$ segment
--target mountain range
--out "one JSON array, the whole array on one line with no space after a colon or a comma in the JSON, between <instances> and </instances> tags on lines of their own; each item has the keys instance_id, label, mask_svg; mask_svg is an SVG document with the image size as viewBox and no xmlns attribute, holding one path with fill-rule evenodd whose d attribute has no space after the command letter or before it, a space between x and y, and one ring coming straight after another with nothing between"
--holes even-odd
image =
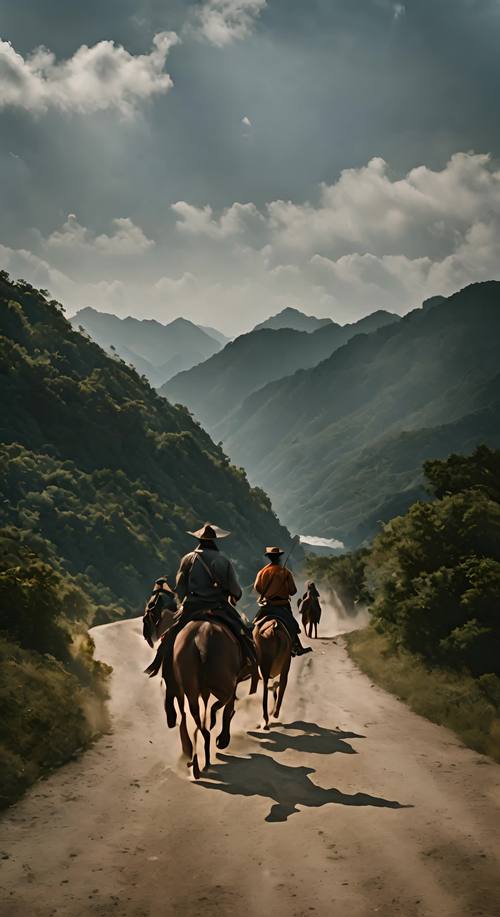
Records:
<instances>
[{"instance_id":1,"label":"mountain range","mask_svg":"<svg viewBox=\"0 0 500 917\"><path fill-rule=\"evenodd\" d=\"M249 395L272 381L289 375L301 368L314 367L353 337L399 321L399 317L381 310L355 323L342 326L329 320L314 331L300 331L289 328L260 328L238 337L223 349L199 365L177 375L159 389L171 401L186 405L207 430L217 438L224 438L232 429L232 418Z\"/></svg>"},{"instance_id":2,"label":"mountain range","mask_svg":"<svg viewBox=\"0 0 500 917\"><path fill-rule=\"evenodd\" d=\"M131 364L155 386L160 385L182 370L187 369L205 360L217 352L227 343L228 339L215 329L201 327L183 318L179 318L166 325L153 320L141 320L131 317L121 319L114 315L98 311L88 306L76 313L70 320L75 328L83 328L95 342L109 352L114 352Z\"/></svg>"},{"instance_id":3,"label":"mountain range","mask_svg":"<svg viewBox=\"0 0 500 917\"><path fill-rule=\"evenodd\" d=\"M402 318L368 334L355 336L318 365L273 382L249 395L231 419L231 429L225 440L225 449L236 463L244 463L251 479L268 490L281 517L297 530L340 539L352 547L373 535L380 523L405 510L415 498L425 496L420 469L424 459L445 457L452 451L470 451L480 442L500 446L500 282L486 282L470 286L448 298L437 297Z\"/></svg>"}]
</instances>

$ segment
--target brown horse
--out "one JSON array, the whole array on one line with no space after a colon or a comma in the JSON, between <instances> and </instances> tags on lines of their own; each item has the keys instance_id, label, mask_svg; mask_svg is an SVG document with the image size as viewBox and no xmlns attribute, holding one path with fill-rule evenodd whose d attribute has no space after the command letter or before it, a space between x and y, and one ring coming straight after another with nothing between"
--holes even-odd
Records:
<instances>
[{"instance_id":1,"label":"brown horse","mask_svg":"<svg viewBox=\"0 0 500 917\"><path fill-rule=\"evenodd\" d=\"M243 655L237 640L225 625L219 622L202 620L189 622L176 637L173 650L173 671L176 684L175 692L181 713L180 735L183 752L188 757L188 766L192 766L193 777L199 780L200 770L197 753L197 735L200 730L204 739L205 769L210 767L211 730L215 727L217 710L223 709L222 728L216 742L218 749L225 749L230 743L230 726L234 711L237 683L243 667ZM192 741L188 730L185 704L186 700L195 724L194 736ZM209 722L207 726L208 703L211 694L216 698L211 708ZM163 678L169 679L163 663Z\"/></svg>"},{"instance_id":2,"label":"brown horse","mask_svg":"<svg viewBox=\"0 0 500 917\"><path fill-rule=\"evenodd\" d=\"M284 625L276 619L269 618L255 625L253 632L259 666L263 680L263 707L264 729L269 731L268 696L268 687L269 679L275 679L273 686L274 707L271 715L277 719L279 715L286 688L291 660L292 641Z\"/></svg>"},{"instance_id":3,"label":"brown horse","mask_svg":"<svg viewBox=\"0 0 500 917\"><path fill-rule=\"evenodd\" d=\"M321 617L321 608L318 597L313 594L307 593L305 597L300 601L299 605L304 633L310 638L317 638L318 634L317 630Z\"/></svg>"}]
</instances>

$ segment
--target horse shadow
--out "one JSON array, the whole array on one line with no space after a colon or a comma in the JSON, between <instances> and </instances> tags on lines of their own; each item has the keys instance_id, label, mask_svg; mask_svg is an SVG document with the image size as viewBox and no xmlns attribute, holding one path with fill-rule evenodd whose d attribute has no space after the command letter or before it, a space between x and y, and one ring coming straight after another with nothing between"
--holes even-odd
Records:
<instances>
[{"instance_id":1,"label":"horse shadow","mask_svg":"<svg viewBox=\"0 0 500 917\"><path fill-rule=\"evenodd\" d=\"M322 788L311 781L309 775L315 773L314 769L302 766L294 767L282 765L267 755L255 754L245 757L217 754L218 763L211 767L207 775L210 779L202 779L196 784L207 789L221 791L229 794L249 797L259 796L274 802L264 821L272 823L287 821L288 817L299 812L298 806L312 807L316 808L329 804L352 806L370 806L397 809L409 807L398 802L362 793L346 794L335 788Z\"/></svg>"},{"instance_id":2,"label":"horse shadow","mask_svg":"<svg viewBox=\"0 0 500 917\"><path fill-rule=\"evenodd\" d=\"M280 729L303 733L299 735L292 735L276 730L264 733L257 731L249 731L247 735L260 740L260 748L280 753L290 749L300 753L308 753L328 755L336 753L357 754L356 750L345 740L366 738L364 736L353 732L347 732L337 729L330 729L322 727L317 724L303 721L295 721L291 723L280 725Z\"/></svg>"}]
</instances>

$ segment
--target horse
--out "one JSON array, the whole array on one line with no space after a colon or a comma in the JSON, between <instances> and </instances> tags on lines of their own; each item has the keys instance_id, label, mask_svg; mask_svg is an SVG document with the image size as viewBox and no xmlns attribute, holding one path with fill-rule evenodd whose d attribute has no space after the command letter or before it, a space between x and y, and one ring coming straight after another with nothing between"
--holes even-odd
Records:
<instances>
[{"instance_id":1,"label":"horse","mask_svg":"<svg viewBox=\"0 0 500 917\"><path fill-rule=\"evenodd\" d=\"M308 595L300 602L300 611L302 619L302 623L304 632L309 638L318 638L317 628L321 618L321 607L317 597Z\"/></svg>"},{"instance_id":2,"label":"horse","mask_svg":"<svg viewBox=\"0 0 500 917\"><path fill-rule=\"evenodd\" d=\"M205 770L210 767L211 730L215 727L217 710L223 709L222 729L215 742L219 749L226 749L230 741L230 724L235 711L236 689L244 664L243 654L236 638L221 621L194 620L184 626L175 638L172 663L175 682L175 691L181 715L180 726L180 736L183 753L188 759L187 766L192 768L194 780L201 776L197 752L197 736L200 731L204 737ZM186 701L195 725L193 740L189 735L186 713ZM207 727L208 702L211 694L216 698L211 708ZM168 662L164 658L162 673L167 685L169 676L165 669ZM200 698L202 702L203 712L200 716Z\"/></svg>"},{"instance_id":3,"label":"horse","mask_svg":"<svg viewBox=\"0 0 500 917\"><path fill-rule=\"evenodd\" d=\"M279 715L287 684L292 655L292 640L285 627L281 622L273 618L269 618L255 625L253 635L257 653L257 658L263 681L263 707L264 729L269 731L268 696L268 685L269 679L280 679L273 682L273 693L274 703L272 715L276 719Z\"/></svg>"}]
</instances>

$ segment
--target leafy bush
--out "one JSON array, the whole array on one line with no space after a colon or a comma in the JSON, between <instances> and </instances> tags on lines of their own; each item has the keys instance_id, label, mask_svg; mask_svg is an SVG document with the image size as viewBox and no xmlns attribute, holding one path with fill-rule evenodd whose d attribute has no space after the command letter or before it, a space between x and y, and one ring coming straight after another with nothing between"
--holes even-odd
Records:
<instances>
[{"instance_id":1,"label":"leafy bush","mask_svg":"<svg viewBox=\"0 0 500 917\"><path fill-rule=\"evenodd\" d=\"M400 644L436 663L468 668L475 675L500 672L500 493L496 474L500 467L500 453L481 446L471 457L451 456L447 461L427 463L426 470L439 498L429 503L415 503L405 516L394 519L374 541L366 568L375 584L374 620Z\"/></svg>"}]
</instances>

